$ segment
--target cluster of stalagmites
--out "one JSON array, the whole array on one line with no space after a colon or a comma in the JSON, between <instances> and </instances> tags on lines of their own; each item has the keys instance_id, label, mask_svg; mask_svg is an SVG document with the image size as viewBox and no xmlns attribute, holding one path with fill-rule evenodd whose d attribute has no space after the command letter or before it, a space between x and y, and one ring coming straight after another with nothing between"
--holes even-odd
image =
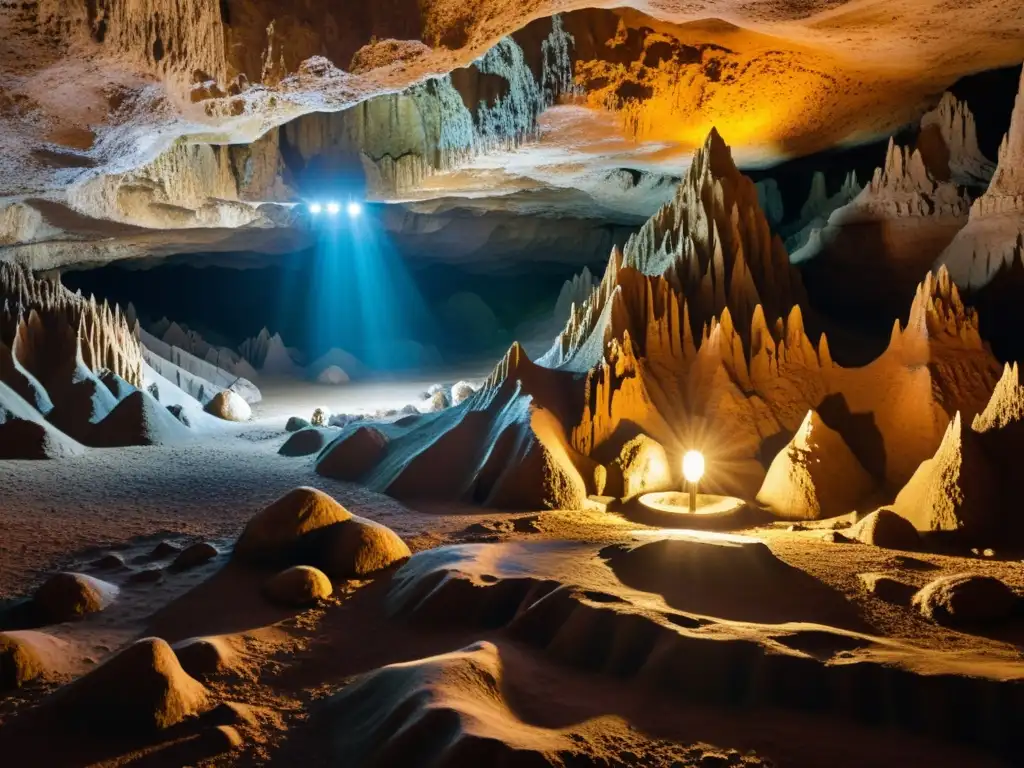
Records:
<instances>
[{"instance_id":1,"label":"cluster of stalagmites","mask_svg":"<svg viewBox=\"0 0 1024 768\"><path fill-rule=\"evenodd\" d=\"M971 206L968 222L938 258L937 264L945 265L958 285L965 288L978 289L988 285L1004 270L1009 270L1015 263L1024 259L1024 73L1008 129L1000 146L997 166L987 189Z\"/></svg>"},{"instance_id":2,"label":"cluster of stalagmites","mask_svg":"<svg viewBox=\"0 0 1024 768\"><path fill-rule=\"evenodd\" d=\"M138 336L137 326L116 307L68 291L60 283L34 277L27 269L3 261L0 270L0 459L60 458L82 453L82 444L98 447L163 444L186 438L191 420L183 404L191 400L183 391L172 397L172 384L153 376ZM162 403L159 386L170 399ZM201 404L192 401L198 411Z\"/></svg>"},{"instance_id":3,"label":"cluster of stalagmites","mask_svg":"<svg viewBox=\"0 0 1024 768\"><path fill-rule=\"evenodd\" d=\"M818 517L850 508L872 494L901 488L938 447L951 417L959 410L971 416L983 410L999 374L999 367L979 336L977 315L965 305L946 271L927 275L916 291L906 328L895 321L888 349L868 366L848 369L834 363L825 335L812 335L802 307L803 290L780 242L771 236L752 183L738 173L721 138L712 131L674 199L621 251L613 251L604 277L582 304L574 307L565 329L538 366L514 344L479 392L461 406L403 423L348 428L318 455L319 472L359 482L402 498L454 498L501 507L569 507L607 487L627 498L644 491L675 488L681 480L678 460L687 448L699 447L709 459L705 487L752 499L761 489L765 503L795 517ZM765 469L779 442L796 435L767 473ZM825 475L828 468L847 475L843 483Z\"/></svg>"}]
</instances>

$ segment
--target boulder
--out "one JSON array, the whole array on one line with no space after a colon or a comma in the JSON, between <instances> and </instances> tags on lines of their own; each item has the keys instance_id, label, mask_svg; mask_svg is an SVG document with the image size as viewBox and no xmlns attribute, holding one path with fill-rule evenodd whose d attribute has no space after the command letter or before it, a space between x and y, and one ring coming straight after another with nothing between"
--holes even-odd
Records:
<instances>
[{"instance_id":1,"label":"boulder","mask_svg":"<svg viewBox=\"0 0 1024 768\"><path fill-rule=\"evenodd\" d=\"M350 520L353 515L328 494L310 487L299 487L289 492L268 506L249 521L235 546L234 557L250 563L284 562L299 554L308 542L306 537L330 526Z\"/></svg>"},{"instance_id":2,"label":"boulder","mask_svg":"<svg viewBox=\"0 0 1024 768\"><path fill-rule=\"evenodd\" d=\"M310 423L306 420L300 417L292 416L287 421L285 429L289 432L295 432L306 428L310 426Z\"/></svg>"},{"instance_id":3,"label":"boulder","mask_svg":"<svg viewBox=\"0 0 1024 768\"><path fill-rule=\"evenodd\" d=\"M958 626L996 622L1010 618L1017 609L1020 599L1005 583L994 577L968 574L959 574L939 578L929 583L913 596L912 603L925 618L945 626Z\"/></svg>"},{"instance_id":4,"label":"boulder","mask_svg":"<svg viewBox=\"0 0 1024 768\"><path fill-rule=\"evenodd\" d=\"M327 494L311 488L304 487L293 490L255 516L247 525L235 547L235 556L242 561L254 564L312 565L324 571L329 577L337 579L361 577L409 557L410 551L401 538L388 528L369 520L354 516Z\"/></svg>"},{"instance_id":5,"label":"boulder","mask_svg":"<svg viewBox=\"0 0 1024 768\"><path fill-rule=\"evenodd\" d=\"M404 541L388 527L364 518L354 516L351 520L341 525L331 527L326 531L318 565L333 578L360 578L409 558L411 553Z\"/></svg>"},{"instance_id":6,"label":"boulder","mask_svg":"<svg viewBox=\"0 0 1024 768\"><path fill-rule=\"evenodd\" d=\"M38 615L44 620L50 623L58 623L82 618L89 614L103 611L116 597L119 590L115 585L87 575L76 573L64 572L53 575L42 584L34 594L33 603Z\"/></svg>"},{"instance_id":7,"label":"boulder","mask_svg":"<svg viewBox=\"0 0 1024 768\"><path fill-rule=\"evenodd\" d=\"M319 407L313 411L310 421L311 426L318 427L327 427L330 423L333 415L327 408Z\"/></svg>"},{"instance_id":8,"label":"boulder","mask_svg":"<svg viewBox=\"0 0 1024 768\"><path fill-rule=\"evenodd\" d=\"M0 692L18 688L45 675L55 666L55 659L66 654L67 644L63 641L44 633L33 631L0 632Z\"/></svg>"},{"instance_id":9,"label":"boulder","mask_svg":"<svg viewBox=\"0 0 1024 768\"><path fill-rule=\"evenodd\" d=\"M607 465L605 495L613 496L624 499L630 499L648 492L673 489L674 483L666 451L662 445L647 435L639 435L624 444L616 457Z\"/></svg>"},{"instance_id":10,"label":"boulder","mask_svg":"<svg viewBox=\"0 0 1024 768\"><path fill-rule=\"evenodd\" d=\"M227 421L241 422L250 421L252 414L250 406L240 395L231 390L223 390L214 396L206 405L204 409L207 413Z\"/></svg>"},{"instance_id":11,"label":"boulder","mask_svg":"<svg viewBox=\"0 0 1024 768\"><path fill-rule=\"evenodd\" d=\"M912 523L889 509L882 508L872 513L846 531L849 537L865 544L892 549L905 550L917 550L921 543L920 537Z\"/></svg>"},{"instance_id":12,"label":"boulder","mask_svg":"<svg viewBox=\"0 0 1024 768\"><path fill-rule=\"evenodd\" d=\"M195 637L180 641L172 646L180 664L188 675L201 680L213 675L221 674L232 669L235 661L235 654L224 639L216 637Z\"/></svg>"},{"instance_id":13,"label":"boulder","mask_svg":"<svg viewBox=\"0 0 1024 768\"><path fill-rule=\"evenodd\" d=\"M264 590L266 595L272 602L291 607L300 607L328 597L333 593L333 587L330 580L321 570L308 566L301 565L291 567L277 574L266 583Z\"/></svg>"},{"instance_id":14,"label":"boulder","mask_svg":"<svg viewBox=\"0 0 1024 768\"><path fill-rule=\"evenodd\" d=\"M325 449L317 461L316 470L319 475L339 480L355 481L360 479L378 463L387 450L388 438L379 430L370 426L360 426L350 433L341 437Z\"/></svg>"},{"instance_id":15,"label":"boulder","mask_svg":"<svg viewBox=\"0 0 1024 768\"><path fill-rule=\"evenodd\" d=\"M324 428L310 427L293 433L279 449L279 455L290 457L308 456L320 452L328 442L329 434Z\"/></svg>"},{"instance_id":16,"label":"boulder","mask_svg":"<svg viewBox=\"0 0 1024 768\"><path fill-rule=\"evenodd\" d=\"M200 542L192 545L183 550L174 560L171 565L171 570L183 570L199 566L208 562L214 558L219 554L218 550L211 544L207 542Z\"/></svg>"},{"instance_id":17,"label":"boulder","mask_svg":"<svg viewBox=\"0 0 1024 768\"><path fill-rule=\"evenodd\" d=\"M469 399L476 391L472 385L465 381L460 381L452 386L451 395L451 401L453 406L457 406Z\"/></svg>"},{"instance_id":18,"label":"boulder","mask_svg":"<svg viewBox=\"0 0 1024 768\"><path fill-rule=\"evenodd\" d=\"M902 605L909 605L916 590L914 586L903 582L881 573L864 573L857 576L867 592L887 602Z\"/></svg>"},{"instance_id":19,"label":"boulder","mask_svg":"<svg viewBox=\"0 0 1024 768\"><path fill-rule=\"evenodd\" d=\"M188 675L182 668L174 652L165 640L150 637L137 641L88 674L59 690L41 705L40 710L54 717L55 722L72 723L98 734L118 735L165 730L205 710L209 703L209 694L203 685Z\"/></svg>"}]
</instances>

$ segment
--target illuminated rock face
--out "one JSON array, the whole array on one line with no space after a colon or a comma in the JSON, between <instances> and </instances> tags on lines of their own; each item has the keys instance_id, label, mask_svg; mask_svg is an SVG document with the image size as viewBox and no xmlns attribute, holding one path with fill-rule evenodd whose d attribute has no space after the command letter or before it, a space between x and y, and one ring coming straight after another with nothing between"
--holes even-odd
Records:
<instances>
[{"instance_id":1,"label":"illuminated rock face","mask_svg":"<svg viewBox=\"0 0 1024 768\"><path fill-rule=\"evenodd\" d=\"M153 0L125 5L74 0L58 7L46 2L9 9L0 77L6 96L0 118L4 155L0 242L18 246L17 257L38 267L168 253L173 248L197 251L252 249L276 254L303 245L304 222L286 208L246 202L294 200L305 167L337 152L350 153L371 188L382 194L433 199L469 191L493 199L496 208L512 203L506 192L545 189L555 210L578 202L637 218L647 217L665 200L672 176L714 125L745 155L762 160L823 150L856 136L880 134L919 116L924 100L966 72L1016 62L1024 33L1003 0L980 0L967 11L936 0L917 0L893 10L882 23L851 27L830 14L831 0L769 6L720 0L688 5L669 0L635 2L613 11L553 0L404 3L354 8L326 5L287 15L267 0L210 2ZM950 144L972 149L967 122L953 105L941 115ZM921 34L924 20L957 36ZM519 162L515 168L501 154L512 147Z\"/></svg>"},{"instance_id":2,"label":"illuminated rock face","mask_svg":"<svg viewBox=\"0 0 1024 768\"><path fill-rule=\"evenodd\" d=\"M765 483L767 464L814 410L830 427L821 462L848 469L841 489L808 472L815 493L775 504L783 516L815 516L847 511L873 488L897 490L938 447L951 417L959 410L972 416L983 410L998 376L998 365L979 337L977 314L966 308L947 273L927 274L916 290L906 328L895 322L887 351L865 367L846 369L834 363L824 334L813 341L802 310L803 291L777 239L771 238L752 183L737 172L721 139L713 132L697 155L673 202L660 211L622 251L613 250L605 274L588 299L575 307L564 331L538 366L515 344L483 387L462 408L446 411L427 424L396 428L376 465L360 474L371 487L404 498L455 498L487 504L529 508L575 505L596 488L594 466L606 466L608 492L630 496L639 486L663 487L648 461L631 481L612 479L616 457L634 455L629 446L638 436L663 450L666 484L677 482L682 452L696 448L708 458L702 488L752 499Z\"/></svg>"},{"instance_id":3,"label":"illuminated rock face","mask_svg":"<svg viewBox=\"0 0 1024 768\"><path fill-rule=\"evenodd\" d=\"M956 283L962 287L975 290L983 288L993 281L1001 272L1008 272L1019 260L1024 259L1024 74L1020 85L1009 127L1000 147L997 167L986 192L974 202L971 208L969 221L939 257L936 264L946 266Z\"/></svg>"}]
</instances>

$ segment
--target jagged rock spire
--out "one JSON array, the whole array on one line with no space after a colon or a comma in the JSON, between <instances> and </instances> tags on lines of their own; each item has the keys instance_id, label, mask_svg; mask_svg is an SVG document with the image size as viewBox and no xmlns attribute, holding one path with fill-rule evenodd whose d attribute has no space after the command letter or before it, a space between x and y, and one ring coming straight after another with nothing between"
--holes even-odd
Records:
<instances>
[{"instance_id":1,"label":"jagged rock spire","mask_svg":"<svg viewBox=\"0 0 1024 768\"><path fill-rule=\"evenodd\" d=\"M27 372L47 386L55 371L65 372L80 361L93 372L108 369L135 386L142 385L142 349L134 331L118 307L73 293L58 282L36 278L27 268L5 262L0 264L0 343L11 351L13 358ZM23 382L7 382L17 389Z\"/></svg>"},{"instance_id":2,"label":"jagged rock spire","mask_svg":"<svg viewBox=\"0 0 1024 768\"><path fill-rule=\"evenodd\" d=\"M1024 388L1020 384L1018 367L1015 363L1005 365L1002 376L995 386L991 397L984 411L975 417L971 425L974 431L981 433L1002 428L1010 424L1024 420Z\"/></svg>"},{"instance_id":3,"label":"jagged rock spire","mask_svg":"<svg viewBox=\"0 0 1024 768\"><path fill-rule=\"evenodd\" d=\"M987 185L995 170L995 165L982 154L978 144L975 119L966 102L960 101L951 92L945 92L937 106L922 117L918 144L926 155L926 165L928 160L945 165L950 177L955 183L966 186L980 186Z\"/></svg>"},{"instance_id":4,"label":"jagged rock spire","mask_svg":"<svg viewBox=\"0 0 1024 768\"><path fill-rule=\"evenodd\" d=\"M1009 129L1002 141L998 155L998 165L986 196L1002 196L1017 197L1024 196L1024 71L1022 71L1021 81L1011 118ZM1024 202L1020 202L1020 207L1024 209Z\"/></svg>"},{"instance_id":5,"label":"jagged rock spire","mask_svg":"<svg viewBox=\"0 0 1024 768\"><path fill-rule=\"evenodd\" d=\"M614 250L602 282L583 306L577 308L552 350L541 360L545 364L587 370L599 361L610 338L622 336L613 321L630 315L638 319L642 311L619 311L613 319L609 310L611 297L619 289L620 275L628 268L647 276L663 278L686 304L692 334L728 309L745 342L755 309L758 305L771 324L804 298L802 284L791 266L782 241L772 234L759 204L756 185L736 169L728 146L716 130L712 129L670 202L663 206L627 243L621 254Z\"/></svg>"}]
</instances>

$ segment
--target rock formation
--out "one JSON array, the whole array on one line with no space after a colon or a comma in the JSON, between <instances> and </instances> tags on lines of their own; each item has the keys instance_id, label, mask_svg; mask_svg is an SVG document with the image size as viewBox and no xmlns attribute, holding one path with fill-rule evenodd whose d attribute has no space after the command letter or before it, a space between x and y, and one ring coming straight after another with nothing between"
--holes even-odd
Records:
<instances>
[{"instance_id":1,"label":"rock formation","mask_svg":"<svg viewBox=\"0 0 1024 768\"><path fill-rule=\"evenodd\" d=\"M966 627L1008 620L1014 614L1021 600L1005 583L994 577L968 574L961 574L939 578L929 583L913 596L913 604L924 617L942 625L956 627Z\"/></svg>"},{"instance_id":2,"label":"rock formation","mask_svg":"<svg viewBox=\"0 0 1024 768\"><path fill-rule=\"evenodd\" d=\"M665 278L667 290L685 297L688 309L687 332L701 328L728 308L745 337L757 305L771 326L803 298L803 289L780 240L770 234L768 223L759 207L757 191L752 181L735 169L730 150L714 128L696 155L672 202L661 208L628 243L621 254L613 253L600 285L583 305L577 306L564 331L540 363L575 371L588 370L599 362L607 344L615 334L616 303L624 300L618 288L620 270L634 270L642 275Z\"/></svg>"},{"instance_id":3,"label":"rock formation","mask_svg":"<svg viewBox=\"0 0 1024 768\"><path fill-rule=\"evenodd\" d=\"M59 623L84 617L89 614L105 610L116 598L120 590L114 585L87 575L76 573L63 572L55 574L46 580L36 591L33 597L33 608L38 615L49 623Z\"/></svg>"},{"instance_id":4,"label":"rock formation","mask_svg":"<svg viewBox=\"0 0 1024 768\"><path fill-rule=\"evenodd\" d=\"M985 287L1003 270L1009 270L1016 262L1024 257L1024 74L1009 127L1000 147L997 167L986 192L971 205L969 221L937 259L936 266L945 265L958 286L975 290Z\"/></svg>"},{"instance_id":5,"label":"rock formation","mask_svg":"<svg viewBox=\"0 0 1024 768\"><path fill-rule=\"evenodd\" d=\"M919 531L957 533L968 540L989 545L995 542L1018 541L1024 534L1024 523L1014 512L1019 485L1018 472L1013 458L1024 445L1024 389L1019 384L1017 367L1008 365L994 388L989 403L970 425L957 413L949 425L938 449L933 456L924 461L899 493L892 507L895 512L912 522Z\"/></svg>"},{"instance_id":6,"label":"rock formation","mask_svg":"<svg viewBox=\"0 0 1024 768\"><path fill-rule=\"evenodd\" d=\"M970 198L953 183L936 179L935 172L927 167L921 149L899 146L891 137L883 166L876 169L870 182L851 202L830 214L829 223L838 226L868 220L922 216L965 217L970 207Z\"/></svg>"},{"instance_id":7,"label":"rock formation","mask_svg":"<svg viewBox=\"0 0 1024 768\"><path fill-rule=\"evenodd\" d=\"M874 482L847 445L841 435L828 427L813 409L807 415L791 441L773 460L763 484L757 495L757 501L782 518L811 519L830 517L850 511L873 489Z\"/></svg>"},{"instance_id":8,"label":"rock formation","mask_svg":"<svg viewBox=\"0 0 1024 768\"><path fill-rule=\"evenodd\" d=\"M785 245L790 255L791 262L795 264L817 252L821 230L827 225L829 218L834 211L848 204L863 191L855 172L851 171L845 178L839 190L833 196L828 194L825 174L819 171L813 174L810 191L807 199L801 208L800 216L796 221L785 227ZM803 248L810 246L805 252Z\"/></svg>"},{"instance_id":9,"label":"rock formation","mask_svg":"<svg viewBox=\"0 0 1024 768\"><path fill-rule=\"evenodd\" d=\"M232 390L223 390L215 395L206 405L204 410L208 413L224 420L238 422L248 421L253 414L249 405L242 397Z\"/></svg>"},{"instance_id":10,"label":"rock formation","mask_svg":"<svg viewBox=\"0 0 1024 768\"><path fill-rule=\"evenodd\" d=\"M48 423L38 411L5 383L0 380L0 459L57 459L80 455L85 451L83 446Z\"/></svg>"},{"instance_id":11,"label":"rock formation","mask_svg":"<svg viewBox=\"0 0 1024 768\"><path fill-rule=\"evenodd\" d=\"M189 429L166 408L158 402L146 390L137 390L118 403L108 414L89 431L86 442L91 446L100 447L167 445L183 442L189 438Z\"/></svg>"},{"instance_id":12,"label":"rock formation","mask_svg":"<svg viewBox=\"0 0 1024 768\"><path fill-rule=\"evenodd\" d=\"M978 145L977 132L974 116L966 103L959 100L950 92L945 92L936 107L921 118L918 146L928 158L927 164L941 172L946 169L952 181L958 185L968 187L986 187L994 174L995 165L983 155Z\"/></svg>"},{"instance_id":13,"label":"rock formation","mask_svg":"<svg viewBox=\"0 0 1024 768\"><path fill-rule=\"evenodd\" d=\"M409 549L396 534L384 526L352 514L324 492L302 486L289 492L256 515L246 526L235 547L234 557L240 561L255 564L276 564L309 565L319 568L331 578L344 579L361 577L382 569L409 556Z\"/></svg>"},{"instance_id":14,"label":"rock formation","mask_svg":"<svg viewBox=\"0 0 1024 768\"><path fill-rule=\"evenodd\" d=\"M623 252L613 251L603 279L583 306L577 306L563 333L538 367L515 344L467 409L451 409L412 425L387 427L387 446L369 468L360 462L358 478L373 488L403 498L463 499L494 506L563 507L578 504L592 486L594 464L610 465L630 440L644 434L665 449L667 482L678 482L679 459L685 450L697 447L709 458L704 487L750 498L765 483L765 450L796 433L810 409L842 434L853 456L879 487L900 488L937 447L953 414L960 409L972 417L982 409L998 376L998 366L979 338L977 316L965 307L947 274L927 275L914 294L907 328L894 326L887 351L868 366L847 369L834 364L826 337L810 340L800 305L792 302L803 293L778 240L770 237L751 182L737 173L720 138L712 133L683 182L675 200L651 220ZM322 453L320 472L334 450L347 452L345 433ZM343 477L351 458L335 463L330 476ZM775 308L771 322L761 301Z\"/></svg>"},{"instance_id":15,"label":"rock formation","mask_svg":"<svg viewBox=\"0 0 1024 768\"><path fill-rule=\"evenodd\" d=\"M140 346L119 308L71 293L59 283L34 277L27 269L5 262L0 263L0 360L13 359L7 364L0 363L0 371L9 376L4 381L31 402L38 402L37 386L42 385L54 398L70 385L79 362L92 374L108 369L135 387L142 385L142 355Z\"/></svg>"},{"instance_id":16,"label":"rock formation","mask_svg":"<svg viewBox=\"0 0 1024 768\"><path fill-rule=\"evenodd\" d=\"M883 508L869 514L849 529L846 533L852 539L864 544L892 549L909 550L919 549L921 543L919 535L911 523L891 510ZM878 579L874 579L874 585L877 586Z\"/></svg>"},{"instance_id":17,"label":"rock formation","mask_svg":"<svg viewBox=\"0 0 1024 768\"><path fill-rule=\"evenodd\" d=\"M305 606L330 596L333 590L330 580L323 572L315 568L300 565L291 567L273 576L265 585L264 592L271 601L285 606L296 607Z\"/></svg>"}]
</instances>

